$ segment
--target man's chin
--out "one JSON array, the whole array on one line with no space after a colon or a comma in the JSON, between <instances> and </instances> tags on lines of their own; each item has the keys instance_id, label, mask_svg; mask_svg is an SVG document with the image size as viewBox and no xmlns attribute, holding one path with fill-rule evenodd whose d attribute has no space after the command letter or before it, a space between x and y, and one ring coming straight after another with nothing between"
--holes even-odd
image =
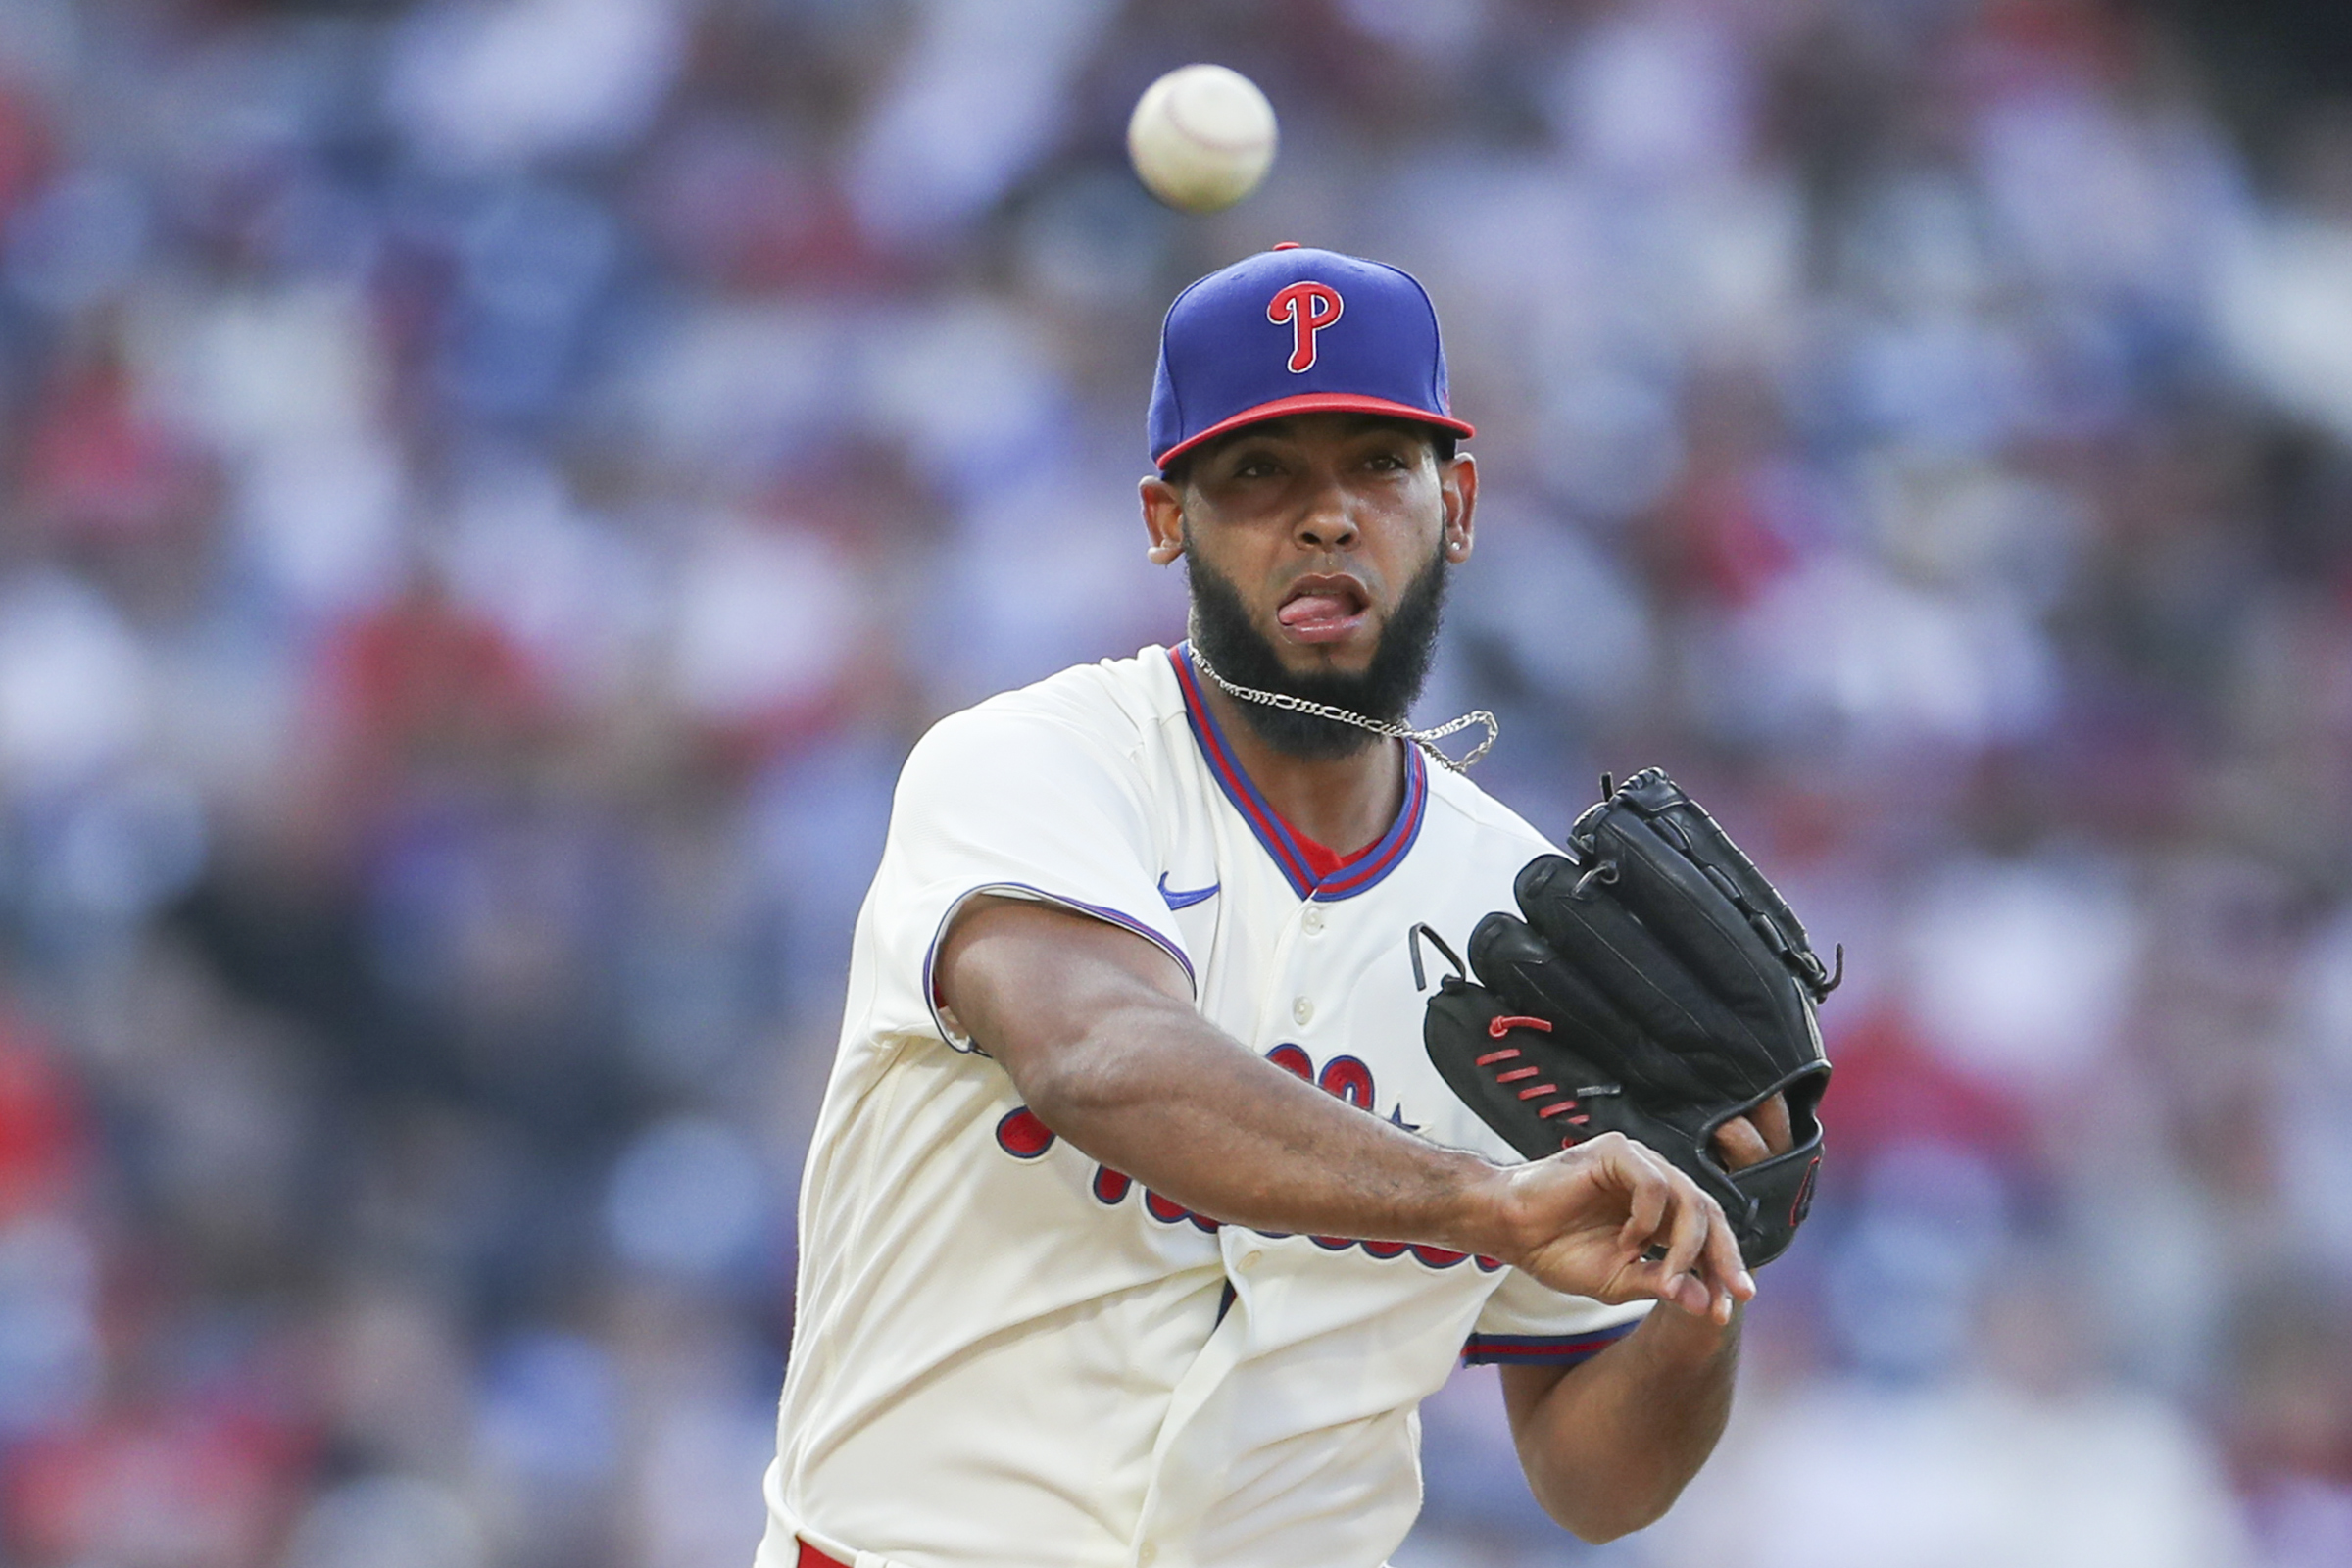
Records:
<instances>
[{"instance_id":1,"label":"man's chin","mask_svg":"<svg viewBox=\"0 0 2352 1568\"><path fill-rule=\"evenodd\" d=\"M1266 690L1378 719L1396 720L1406 713L1428 668L1440 621L1446 579L1445 559L1434 552L1431 561L1385 612L1370 606L1313 619L1346 623L1327 628L1336 635L1307 635L1296 612L1291 626L1281 623L1279 607L1261 613L1247 606L1234 586L1198 559L1188 561L1193 596L1192 627L1196 648L1222 679L1245 689ZM1341 756L1361 747L1361 732L1309 714L1245 703L1246 721L1280 750L1310 757Z\"/></svg>"}]
</instances>

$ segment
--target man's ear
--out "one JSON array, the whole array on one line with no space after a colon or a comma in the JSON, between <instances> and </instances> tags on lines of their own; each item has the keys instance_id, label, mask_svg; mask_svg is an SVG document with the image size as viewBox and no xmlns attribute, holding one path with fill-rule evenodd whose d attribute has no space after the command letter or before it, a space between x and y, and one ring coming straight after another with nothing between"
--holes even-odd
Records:
<instances>
[{"instance_id":1,"label":"man's ear","mask_svg":"<svg viewBox=\"0 0 2352 1568\"><path fill-rule=\"evenodd\" d=\"M1474 543L1474 520L1478 484L1477 461L1469 453L1460 453L1449 463L1441 465L1439 474L1444 514L1443 549L1447 563L1457 564L1469 559Z\"/></svg>"},{"instance_id":2,"label":"man's ear","mask_svg":"<svg viewBox=\"0 0 2352 1568\"><path fill-rule=\"evenodd\" d=\"M1185 530L1181 491L1167 480L1152 474L1139 481L1139 496L1149 540L1146 557L1156 565L1169 565L1184 555L1185 548Z\"/></svg>"}]
</instances>

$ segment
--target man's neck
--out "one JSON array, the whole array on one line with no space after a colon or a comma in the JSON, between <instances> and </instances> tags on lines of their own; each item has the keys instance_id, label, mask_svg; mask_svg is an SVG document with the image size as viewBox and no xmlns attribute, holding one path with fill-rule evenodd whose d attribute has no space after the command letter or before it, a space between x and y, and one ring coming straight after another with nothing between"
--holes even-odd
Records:
<instances>
[{"instance_id":1,"label":"man's neck","mask_svg":"<svg viewBox=\"0 0 2352 1568\"><path fill-rule=\"evenodd\" d=\"M1200 689L1238 761L1267 801L1292 828L1345 858L1370 846L1386 833L1401 808L1407 780L1402 742L1368 735L1369 745L1341 758L1303 758L1270 746L1250 721L1240 701L1204 680Z\"/></svg>"}]
</instances>

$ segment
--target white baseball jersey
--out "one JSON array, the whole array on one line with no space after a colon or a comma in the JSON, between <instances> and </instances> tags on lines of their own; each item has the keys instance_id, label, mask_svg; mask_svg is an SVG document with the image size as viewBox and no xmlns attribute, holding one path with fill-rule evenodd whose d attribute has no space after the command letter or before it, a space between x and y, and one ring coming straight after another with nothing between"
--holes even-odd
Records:
<instances>
[{"instance_id":1,"label":"white baseball jersey","mask_svg":"<svg viewBox=\"0 0 2352 1568\"><path fill-rule=\"evenodd\" d=\"M1185 969L1207 1021L1349 1103L1444 1145L1516 1158L1446 1088L1426 1058L1407 931L1427 921L1458 950L1480 916L1510 904L1514 873L1547 845L1523 819L1409 750L1405 802L1394 826L1373 848L1328 875L1238 767L1182 652L1152 648L1133 659L1075 668L943 720L912 751L899 784L887 847L857 927L843 1036L804 1178L797 1316L758 1568L792 1568L797 1535L855 1568L1375 1568L1405 1535L1420 1505L1416 1408L1465 1353L1476 1359L1575 1361L1630 1330L1643 1310L1562 1296L1494 1261L1375 1239L1266 1235L1193 1214L1057 1138L1021 1105L1009 1077L939 1015L930 974L939 940L959 906L978 894L1037 899L1110 921L1159 946Z\"/></svg>"}]
</instances>

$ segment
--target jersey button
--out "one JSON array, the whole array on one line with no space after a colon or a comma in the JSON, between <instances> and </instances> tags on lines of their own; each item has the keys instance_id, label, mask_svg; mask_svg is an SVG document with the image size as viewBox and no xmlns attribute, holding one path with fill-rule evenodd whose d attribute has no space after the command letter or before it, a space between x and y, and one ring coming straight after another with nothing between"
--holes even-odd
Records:
<instances>
[{"instance_id":1,"label":"jersey button","mask_svg":"<svg viewBox=\"0 0 2352 1568\"><path fill-rule=\"evenodd\" d=\"M1292 1014L1296 1023L1301 1026L1307 1025L1313 1016L1314 1006L1308 997L1300 996L1295 999L1292 1009Z\"/></svg>"},{"instance_id":2,"label":"jersey button","mask_svg":"<svg viewBox=\"0 0 2352 1568\"><path fill-rule=\"evenodd\" d=\"M1302 929L1309 935L1319 934L1324 928L1325 921L1323 912L1317 905L1309 904L1303 912L1301 921Z\"/></svg>"},{"instance_id":3,"label":"jersey button","mask_svg":"<svg viewBox=\"0 0 2352 1568\"><path fill-rule=\"evenodd\" d=\"M1141 1568L1151 1568L1159 1551L1155 1543L1146 1541L1140 1545L1137 1556L1137 1560Z\"/></svg>"},{"instance_id":4,"label":"jersey button","mask_svg":"<svg viewBox=\"0 0 2352 1568\"><path fill-rule=\"evenodd\" d=\"M1262 1259L1263 1255L1262 1251L1253 1250L1247 1252L1237 1261L1237 1272L1246 1273L1255 1268Z\"/></svg>"}]
</instances>

